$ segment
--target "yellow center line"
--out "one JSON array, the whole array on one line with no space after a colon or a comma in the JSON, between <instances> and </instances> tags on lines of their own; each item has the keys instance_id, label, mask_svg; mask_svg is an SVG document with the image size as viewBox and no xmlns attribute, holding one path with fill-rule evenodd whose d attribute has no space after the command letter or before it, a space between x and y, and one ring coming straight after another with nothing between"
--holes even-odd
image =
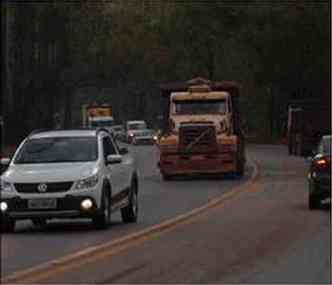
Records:
<instances>
[{"instance_id":1,"label":"yellow center line","mask_svg":"<svg viewBox=\"0 0 332 285\"><path fill-rule=\"evenodd\" d=\"M137 246L145 242L156 238L164 234L173 230L181 225L193 223L199 215L206 214L209 209L219 206L223 206L224 202L233 199L241 193L249 191L252 192L257 191L261 179L257 162L253 163L253 173L248 181L218 198L214 198L208 203L189 212L170 219L141 231L101 245L90 247L79 252L62 257L28 269L16 272L1 280L1 284L12 283L36 283L56 276L62 273L75 269L104 258L113 256L132 247Z\"/></svg>"}]
</instances>

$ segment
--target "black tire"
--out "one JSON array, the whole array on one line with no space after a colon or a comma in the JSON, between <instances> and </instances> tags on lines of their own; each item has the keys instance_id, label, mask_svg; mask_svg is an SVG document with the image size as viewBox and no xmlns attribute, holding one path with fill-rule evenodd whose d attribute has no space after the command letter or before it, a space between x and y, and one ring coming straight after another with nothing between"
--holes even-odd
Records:
<instances>
[{"instance_id":1,"label":"black tire","mask_svg":"<svg viewBox=\"0 0 332 285\"><path fill-rule=\"evenodd\" d=\"M7 233L14 232L16 223L16 221L12 219L1 219L1 223L0 228L2 233Z\"/></svg>"},{"instance_id":2,"label":"black tire","mask_svg":"<svg viewBox=\"0 0 332 285\"><path fill-rule=\"evenodd\" d=\"M170 181L172 178L172 176L167 174L162 173L164 174L162 174L162 179L165 181Z\"/></svg>"},{"instance_id":3,"label":"black tire","mask_svg":"<svg viewBox=\"0 0 332 285\"><path fill-rule=\"evenodd\" d=\"M31 220L34 226L39 227L45 227L47 224L47 219L43 218L35 218Z\"/></svg>"},{"instance_id":4,"label":"black tire","mask_svg":"<svg viewBox=\"0 0 332 285\"><path fill-rule=\"evenodd\" d=\"M293 154L293 150L292 143L290 142L288 142L288 154L291 155Z\"/></svg>"},{"instance_id":5,"label":"black tire","mask_svg":"<svg viewBox=\"0 0 332 285\"><path fill-rule=\"evenodd\" d=\"M137 222L138 212L138 189L137 182L135 179L132 183L128 199L129 199L129 203L126 207L122 208L121 209L121 213L122 219L124 223L133 223Z\"/></svg>"},{"instance_id":6,"label":"black tire","mask_svg":"<svg viewBox=\"0 0 332 285\"><path fill-rule=\"evenodd\" d=\"M105 189L103 192L101 203L101 207L98 212L93 218L93 223L96 229L100 230L105 229L107 229L110 224L111 220L111 197L110 192Z\"/></svg>"},{"instance_id":7,"label":"black tire","mask_svg":"<svg viewBox=\"0 0 332 285\"><path fill-rule=\"evenodd\" d=\"M319 209L321 205L320 201L320 197L317 196L313 194L309 194L309 200L308 198L309 202L308 200L309 205L309 209L312 210Z\"/></svg>"},{"instance_id":8,"label":"black tire","mask_svg":"<svg viewBox=\"0 0 332 285\"><path fill-rule=\"evenodd\" d=\"M244 164L242 160L238 160L237 162L237 166L236 173L235 173L238 178L242 178L244 174Z\"/></svg>"}]
</instances>

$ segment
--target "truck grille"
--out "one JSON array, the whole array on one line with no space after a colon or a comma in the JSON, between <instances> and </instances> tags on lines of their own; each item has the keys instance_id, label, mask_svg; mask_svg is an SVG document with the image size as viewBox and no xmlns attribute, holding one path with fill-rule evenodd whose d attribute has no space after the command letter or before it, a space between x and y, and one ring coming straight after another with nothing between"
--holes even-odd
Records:
<instances>
[{"instance_id":1,"label":"truck grille","mask_svg":"<svg viewBox=\"0 0 332 285\"><path fill-rule=\"evenodd\" d=\"M57 183L45 183L47 187L44 193L51 193L64 192L68 191L71 187L73 183L74 182L61 182ZM40 193L42 192L38 190L38 186L43 183L15 183L14 185L17 192L22 193Z\"/></svg>"},{"instance_id":2,"label":"truck grille","mask_svg":"<svg viewBox=\"0 0 332 285\"><path fill-rule=\"evenodd\" d=\"M205 125L203 124L199 125L192 124L188 125L180 126L179 131L179 151L182 152L208 153L212 152L216 153L217 149L216 134L214 125Z\"/></svg>"}]
</instances>

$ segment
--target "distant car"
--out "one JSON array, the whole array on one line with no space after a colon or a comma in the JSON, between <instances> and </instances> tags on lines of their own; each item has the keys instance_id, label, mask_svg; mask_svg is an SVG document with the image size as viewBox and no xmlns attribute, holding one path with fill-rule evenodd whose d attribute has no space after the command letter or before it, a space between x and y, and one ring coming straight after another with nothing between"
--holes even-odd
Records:
<instances>
[{"instance_id":1,"label":"distant car","mask_svg":"<svg viewBox=\"0 0 332 285\"><path fill-rule=\"evenodd\" d=\"M328 136L323 136L320 142L313 158L311 159L309 172L308 176L309 188L309 208L314 209L319 208L323 199L331 198L331 150L332 136L330 135Z\"/></svg>"},{"instance_id":2,"label":"distant car","mask_svg":"<svg viewBox=\"0 0 332 285\"><path fill-rule=\"evenodd\" d=\"M127 121L125 125L126 137L126 142L131 144L132 142L133 144L134 137L140 134L146 130L147 129L147 125L145 121L141 120L134 120L132 121Z\"/></svg>"},{"instance_id":3,"label":"distant car","mask_svg":"<svg viewBox=\"0 0 332 285\"><path fill-rule=\"evenodd\" d=\"M156 143L157 139L157 136L155 135L153 130L149 129L146 129L136 133L135 134L132 138L132 144L136 145L141 144L152 144Z\"/></svg>"},{"instance_id":4,"label":"distant car","mask_svg":"<svg viewBox=\"0 0 332 285\"><path fill-rule=\"evenodd\" d=\"M123 140L125 136L125 130L123 126L124 125L115 125L111 127L111 131L116 139L119 140Z\"/></svg>"},{"instance_id":5,"label":"distant car","mask_svg":"<svg viewBox=\"0 0 332 285\"><path fill-rule=\"evenodd\" d=\"M142 120L140 121L136 120L138 121L127 121L126 126L126 142L132 144L153 144L156 142L157 138L153 131L154 130L148 129L146 122Z\"/></svg>"},{"instance_id":6,"label":"distant car","mask_svg":"<svg viewBox=\"0 0 332 285\"><path fill-rule=\"evenodd\" d=\"M2 231L14 231L16 220L25 219L31 219L34 224L40 226L45 225L50 218L91 218L97 229L104 229L109 225L111 212L121 209L122 220L126 223L136 222L138 211L138 177L134 160L126 148L119 148L110 133L106 129L89 130L73 130L45 131L32 134L25 139L15 153L10 163L8 158L0 161L4 164L9 164L8 168L1 176L0 216Z\"/></svg>"}]
</instances>

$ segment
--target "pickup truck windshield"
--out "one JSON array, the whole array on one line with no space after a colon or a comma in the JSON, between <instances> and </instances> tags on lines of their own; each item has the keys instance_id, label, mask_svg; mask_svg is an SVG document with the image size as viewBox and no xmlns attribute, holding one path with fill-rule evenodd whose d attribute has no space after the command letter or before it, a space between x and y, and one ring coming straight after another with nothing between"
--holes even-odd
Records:
<instances>
[{"instance_id":1,"label":"pickup truck windshield","mask_svg":"<svg viewBox=\"0 0 332 285\"><path fill-rule=\"evenodd\" d=\"M205 100L207 101L199 100L187 100L179 101L181 100L176 100L175 102L174 100L175 108L175 114L181 115L200 114L225 114L226 110L226 104L225 100Z\"/></svg>"},{"instance_id":2,"label":"pickup truck windshield","mask_svg":"<svg viewBox=\"0 0 332 285\"><path fill-rule=\"evenodd\" d=\"M97 141L96 137L55 137L53 138L41 138L28 140L23 146L16 157L14 162L15 164L36 163L51 163L74 162L78 162L95 161L97 158Z\"/></svg>"}]
</instances>

